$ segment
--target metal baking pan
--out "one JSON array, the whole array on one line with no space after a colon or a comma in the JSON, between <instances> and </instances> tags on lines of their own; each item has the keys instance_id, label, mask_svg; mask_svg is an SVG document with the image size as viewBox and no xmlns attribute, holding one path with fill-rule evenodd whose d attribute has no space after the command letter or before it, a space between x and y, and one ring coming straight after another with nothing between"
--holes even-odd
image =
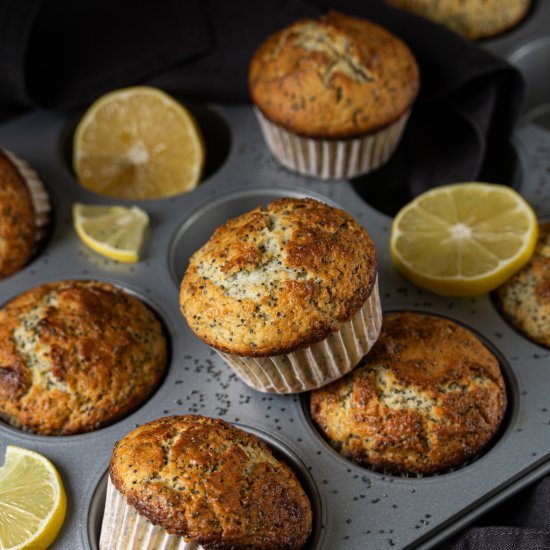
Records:
<instances>
[{"instance_id":1,"label":"metal baking pan","mask_svg":"<svg viewBox=\"0 0 550 550\"><path fill-rule=\"evenodd\" d=\"M40 254L23 270L0 283L0 304L44 282L73 278L107 280L138 296L156 311L164 323L170 339L171 358L166 379L148 402L125 419L93 433L63 437L48 437L23 432L0 423L0 457L9 443L30 448L46 455L60 469L68 495L68 512L62 531L53 546L56 550L97 549L108 465L114 443L138 425L164 415L192 413L223 418L259 435L297 471L312 501L316 523L308 548L318 550L370 548L433 548L492 507L550 471L550 405L546 388L550 387L550 352L525 339L503 320L488 295L472 299L450 300L419 290L400 276L391 263L388 241L391 219L364 203L350 183L314 181L284 170L268 153L250 106L191 105L204 132L209 160L205 181L193 192L168 199L141 203L151 218L150 236L143 260L135 265L120 264L99 256L82 245L73 231L70 208L74 202L105 204L126 203L98 196L77 185L67 160L74 119L40 111L8 122L0 127L0 145L20 155L36 168L50 191L54 209L53 231ZM311 196L345 209L369 230L378 250L381 299L385 311L408 309L442 315L470 327L492 348L500 359L507 383L509 406L505 423L490 449L464 467L443 475L420 478L382 475L346 460L327 444L312 425L307 409L307 395L281 396L263 394L246 387L213 351L192 334L179 311L178 288L190 254L207 240L215 228L228 219L280 196ZM532 165L540 144L522 141L524 170L521 191L538 206L536 190L540 178L550 188L550 172Z\"/></svg>"}]
</instances>

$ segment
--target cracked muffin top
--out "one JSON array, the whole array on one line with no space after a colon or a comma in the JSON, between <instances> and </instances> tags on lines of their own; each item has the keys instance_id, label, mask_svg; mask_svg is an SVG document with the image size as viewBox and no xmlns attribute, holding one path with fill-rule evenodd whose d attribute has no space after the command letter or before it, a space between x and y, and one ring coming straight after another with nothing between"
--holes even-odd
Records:
<instances>
[{"instance_id":1,"label":"cracked muffin top","mask_svg":"<svg viewBox=\"0 0 550 550\"><path fill-rule=\"evenodd\" d=\"M513 326L528 338L550 350L550 222L539 224L539 235L537 244L532 257L528 263L495 291L496 303L504 315Z\"/></svg>"},{"instance_id":2,"label":"cracked muffin top","mask_svg":"<svg viewBox=\"0 0 550 550\"><path fill-rule=\"evenodd\" d=\"M181 285L180 302L181 310L193 332L206 343L223 352L246 356L267 356L288 353L323 340L356 313L370 295L376 279L377 260L374 245L366 230L344 211L312 199L284 198L230 220L216 230L208 242L192 256Z\"/></svg>"},{"instance_id":3,"label":"cracked muffin top","mask_svg":"<svg viewBox=\"0 0 550 550\"><path fill-rule=\"evenodd\" d=\"M79 280L69 280L45 284L17 296L0 310L0 416L12 425L47 435L66 435L87 432L109 424L131 412L149 397L162 379L166 366L166 343L161 325L153 312L140 301L108 283Z\"/></svg>"},{"instance_id":4,"label":"cracked muffin top","mask_svg":"<svg viewBox=\"0 0 550 550\"><path fill-rule=\"evenodd\" d=\"M36 231L35 213L30 193L23 177L15 165L4 152L0 149L0 280L20 270L30 259L34 250Z\"/></svg>"},{"instance_id":5,"label":"cracked muffin top","mask_svg":"<svg viewBox=\"0 0 550 550\"><path fill-rule=\"evenodd\" d=\"M284 550L300 549L305 543L312 529L312 513L309 500L294 473L287 465L274 457L266 444L257 437L231 425L223 420L190 415L161 418L137 428L115 445L110 464L110 477L115 488L126 497L127 503L154 524L209 549L227 549L238 548L270 550Z\"/></svg>"},{"instance_id":6,"label":"cracked muffin top","mask_svg":"<svg viewBox=\"0 0 550 550\"><path fill-rule=\"evenodd\" d=\"M496 433L503 418L507 402L504 382L497 359L470 331L447 319L409 312L401 312L385 316L379 339L358 367L343 378L323 388L312 392L310 404L312 418L333 445L345 456L359 463L385 472L404 474L432 474L458 466L479 453Z\"/></svg>"},{"instance_id":7,"label":"cracked muffin top","mask_svg":"<svg viewBox=\"0 0 550 550\"><path fill-rule=\"evenodd\" d=\"M348 138L373 133L393 123L408 111L416 98L419 88L419 70L413 54L402 41L384 29L366 20L331 11L317 20L307 19L298 21L268 38L253 55L249 70L249 90L253 102L268 119L294 133L315 138Z\"/></svg>"}]
</instances>

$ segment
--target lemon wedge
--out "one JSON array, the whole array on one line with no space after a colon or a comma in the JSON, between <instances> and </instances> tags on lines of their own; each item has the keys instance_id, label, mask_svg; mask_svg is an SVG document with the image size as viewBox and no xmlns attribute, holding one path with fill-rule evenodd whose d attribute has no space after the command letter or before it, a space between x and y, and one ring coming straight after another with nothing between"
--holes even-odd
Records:
<instances>
[{"instance_id":1,"label":"lemon wedge","mask_svg":"<svg viewBox=\"0 0 550 550\"><path fill-rule=\"evenodd\" d=\"M75 203L72 208L73 216L73 225L81 241L96 252L109 258L123 262L138 262L149 221L147 213L135 206L130 207L116 206L86 205L81 203Z\"/></svg>"},{"instance_id":2,"label":"lemon wedge","mask_svg":"<svg viewBox=\"0 0 550 550\"><path fill-rule=\"evenodd\" d=\"M0 547L4 550L16 550L25 549L40 550L45 549L55 540L64 521L66 510L66 496L59 473L48 459L33 451L15 446L8 445L6 449L5 461L0 470Z\"/></svg>"},{"instance_id":3,"label":"lemon wedge","mask_svg":"<svg viewBox=\"0 0 550 550\"><path fill-rule=\"evenodd\" d=\"M189 191L196 187L200 179L205 157L203 141L200 131L192 115L178 102L166 93L153 87L139 86L113 91L103 96L91 105L78 124L74 137L73 150L73 168L81 184L96 193L120 199L139 200L163 198Z\"/></svg>"},{"instance_id":4,"label":"lemon wedge","mask_svg":"<svg viewBox=\"0 0 550 550\"><path fill-rule=\"evenodd\" d=\"M397 268L417 286L445 296L473 296L493 290L523 266L530 258L536 245L538 230L537 220L534 212L527 202L514 190L503 185L473 182L452 184L435 188L417 197L399 211L392 224L390 243L391 256Z\"/></svg>"}]
</instances>

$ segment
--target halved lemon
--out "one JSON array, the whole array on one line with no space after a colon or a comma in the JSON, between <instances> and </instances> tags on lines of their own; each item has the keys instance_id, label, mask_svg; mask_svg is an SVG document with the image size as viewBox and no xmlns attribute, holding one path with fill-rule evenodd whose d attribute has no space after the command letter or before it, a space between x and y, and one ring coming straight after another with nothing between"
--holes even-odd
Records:
<instances>
[{"instance_id":1,"label":"halved lemon","mask_svg":"<svg viewBox=\"0 0 550 550\"><path fill-rule=\"evenodd\" d=\"M416 285L438 294L449 296L473 296L493 290L523 266L533 253L537 238L538 226L535 214L529 205L516 191L503 185L473 182L447 185L435 188L417 197L399 211L392 224L390 244L391 255L397 268Z\"/></svg>"},{"instance_id":2,"label":"halved lemon","mask_svg":"<svg viewBox=\"0 0 550 550\"><path fill-rule=\"evenodd\" d=\"M83 186L97 193L120 199L138 200L162 198L186 192L195 188L200 180L205 154L201 133L193 117L180 103L164 92L152 87L138 86L113 91L103 96L93 103L80 121L75 132L73 148L73 165L76 175Z\"/></svg>"},{"instance_id":3,"label":"halved lemon","mask_svg":"<svg viewBox=\"0 0 550 550\"><path fill-rule=\"evenodd\" d=\"M147 213L137 207L90 205L75 203L72 208L73 214L73 225L80 239L94 251L112 259L124 262L137 262L144 242L149 221Z\"/></svg>"},{"instance_id":4,"label":"halved lemon","mask_svg":"<svg viewBox=\"0 0 550 550\"><path fill-rule=\"evenodd\" d=\"M40 550L45 549L55 540L64 521L66 510L66 494L59 474L51 462L39 453L12 445L6 447L5 463L0 469L0 547L4 550L16 550L25 549Z\"/></svg>"}]
</instances>

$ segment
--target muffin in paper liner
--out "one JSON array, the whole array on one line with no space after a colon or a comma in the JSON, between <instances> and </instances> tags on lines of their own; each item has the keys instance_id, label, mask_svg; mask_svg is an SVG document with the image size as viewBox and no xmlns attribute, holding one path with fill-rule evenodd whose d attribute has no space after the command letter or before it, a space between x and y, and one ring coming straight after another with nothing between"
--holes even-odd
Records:
<instances>
[{"instance_id":1,"label":"muffin in paper liner","mask_svg":"<svg viewBox=\"0 0 550 550\"><path fill-rule=\"evenodd\" d=\"M35 237L35 248L39 245L40 241L44 238L50 218L51 205L49 196L40 178L34 169L26 162L13 153L2 148L3 152L16 167L27 186L32 202L35 215L36 232Z\"/></svg>"},{"instance_id":2,"label":"muffin in paper liner","mask_svg":"<svg viewBox=\"0 0 550 550\"><path fill-rule=\"evenodd\" d=\"M348 321L343 324L338 331L332 333L322 341L305 348L283 355L263 357L245 357L226 353L216 350L219 354L244 382L255 389L264 392L289 394L287 393L297 393L319 388L341 377L354 368L373 346L379 335L382 323L382 313L378 288L377 279L371 293L360 310Z\"/></svg>"},{"instance_id":3,"label":"muffin in paper liner","mask_svg":"<svg viewBox=\"0 0 550 550\"><path fill-rule=\"evenodd\" d=\"M153 525L148 519L141 515L131 506L127 504L125 496L118 492L109 477L108 481L106 502L100 538L100 550L203 550L202 546L192 542L188 542L181 536L169 534L163 527Z\"/></svg>"},{"instance_id":4,"label":"muffin in paper liner","mask_svg":"<svg viewBox=\"0 0 550 550\"><path fill-rule=\"evenodd\" d=\"M325 179L348 179L368 173L376 169L389 160L400 141L410 114L409 110L389 126L377 132L356 138L344 139L329 139L311 138L293 133L267 119L257 107L254 110L266 142L269 148L278 161L289 169L305 175Z\"/></svg>"}]
</instances>

